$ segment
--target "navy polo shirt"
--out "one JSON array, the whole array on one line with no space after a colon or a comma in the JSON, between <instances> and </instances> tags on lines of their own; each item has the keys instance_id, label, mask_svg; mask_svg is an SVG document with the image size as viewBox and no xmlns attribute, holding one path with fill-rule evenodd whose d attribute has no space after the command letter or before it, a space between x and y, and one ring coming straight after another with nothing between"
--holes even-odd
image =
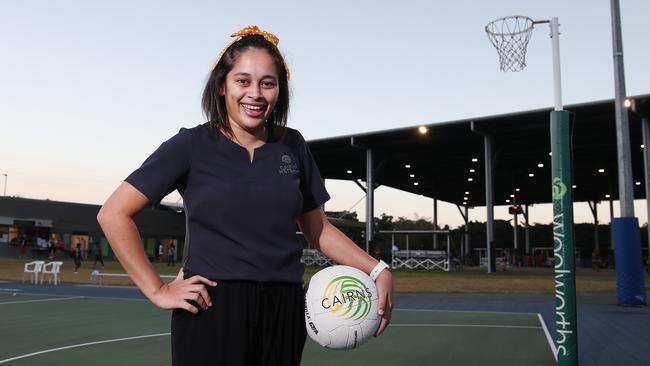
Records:
<instances>
[{"instance_id":1,"label":"navy polo shirt","mask_svg":"<svg viewBox=\"0 0 650 366\"><path fill-rule=\"evenodd\" d=\"M207 123L192 128L184 129L161 145L140 167L125 179L152 202L157 203L170 192L178 190L183 198L186 217L186 234L183 263L187 275L199 274L213 280L245 280L301 283L304 267L300 262L302 247L295 233L297 219L304 213L320 206L330 198L314 160L302 135L296 130L287 127L283 137L270 135L265 144L255 149L252 163L246 150Z\"/></svg>"}]
</instances>

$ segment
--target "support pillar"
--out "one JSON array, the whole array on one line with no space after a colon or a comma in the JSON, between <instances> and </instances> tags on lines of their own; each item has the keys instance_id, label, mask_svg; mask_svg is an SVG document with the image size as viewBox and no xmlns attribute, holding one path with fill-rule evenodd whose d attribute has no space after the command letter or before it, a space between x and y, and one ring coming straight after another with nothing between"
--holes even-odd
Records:
<instances>
[{"instance_id":1,"label":"support pillar","mask_svg":"<svg viewBox=\"0 0 650 366\"><path fill-rule=\"evenodd\" d=\"M516 212L513 217L513 248L516 253L518 249L518 215Z\"/></svg>"},{"instance_id":2,"label":"support pillar","mask_svg":"<svg viewBox=\"0 0 650 366\"><path fill-rule=\"evenodd\" d=\"M365 235L366 247L366 252L370 253L371 249L370 247L374 240L374 182L373 159L373 153L372 149L368 148L366 150L366 220L366 231Z\"/></svg>"},{"instance_id":3,"label":"support pillar","mask_svg":"<svg viewBox=\"0 0 650 366\"><path fill-rule=\"evenodd\" d=\"M494 252L494 211L493 188L492 145L491 136L485 134L484 139L485 176L486 209L487 213L486 231L487 235L486 251L487 257L487 273L492 273L496 272L496 268Z\"/></svg>"},{"instance_id":4,"label":"support pillar","mask_svg":"<svg viewBox=\"0 0 650 366\"><path fill-rule=\"evenodd\" d=\"M650 155L650 123L649 119L647 115L643 115L641 120L642 130L642 134L644 146L643 152L644 160L644 172L646 205L646 209L648 221L650 223ZM648 231L647 229L648 239L648 252L649 258L646 260L650 261L650 225L648 225Z\"/></svg>"},{"instance_id":5,"label":"support pillar","mask_svg":"<svg viewBox=\"0 0 650 366\"><path fill-rule=\"evenodd\" d=\"M462 244L460 248L461 260L461 265L464 264L466 256L469 251L469 230L468 226L469 220L468 211L468 207L466 204L464 207L464 213L459 205L456 205L463 219L464 223L464 238Z\"/></svg>"},{"instance_id":6,"label":"support pillar","mask_svg":"<svg viewBox=\"0 0 650 366\"><path fill-rule=\"evenodd\" d=\"M525 219L525 253L526 255L530 255L530 240L529 219L529 207L527 203L525 206L524 204L525 211L524 215Z\"/></svg>"},{"instance_id":7,"label":"support pillar","mask_svg":"<svg viewBox=\"0 0 650 366\"><path fill-rule=\"evenodd\" d=\"M465 257L469 252L470 248L469 229L468 225L469 223L469 209L467 205L465 207L465 234L464 253ZM464 256L463 261L465 258Z\"/></svg>"},{"instance_id":8,"label":"support pillar","mask_svg":"<svg viewBox=\"0 0 650 366\"><path fill-rule=\"evenodd\" d=\"M473 120L470 127L473 132L480 134L484 137L484 158L485 180L485 193L486 215L486 243L487 265L487 273L492 273L496 272L495 260L493 251L494 241L494 209L493 186L493 168L492 141L490 135L480 130Z\"/></svg>"},{"instance_id":9,"label":"support pillar","mask_svg":"<svg viewBox=\"0 0 650 366\"><path fill-rule=\"evenodd\" d=\"M610 195L609 201L610 217L610 249L614 249L615 247L613 231L614 213L613 200Z\"/></svg>"},{"instance_id":10,"label":"support pillar","mask_svg":"<svg viewBox=\"0 0 650 366\"><path fill-rule=\"evenodd\" d=\"M438 225L437 224L437 198L433 198L433 230L437 230ZM434 232L433 237L433 245L434 249L437 249L438 245L437 236Z\"/></svg>"},{"instance_id":11,"label":"support pillar","mask_svg":"<svg viewBox=\"0 0 650 366\"><path fill-rule=\"evenodd\" d=\"M595 201L588 201L589 206L591 210L594 220L594 249L595 249L599 251L599 243L598 222L598 216L597 207L598 201L593 200Z\"/></svg>"},{"instance_id":12,"label":"support pillar","mask_svg":"<svg viewBox=\"0 0 650 366\"><path fill-rule=\"evenodd\" d=\"M616 129L619 202L620 206L620 217L613 221L613 229L615 244L615 253L617 288L617 301L619 305L646 305L646 295L641 255L640 231L637 219L634 214L634 196L628 112L624 105L626 94L619 0L611 0L612 28L614 68Z\"/></svg>"}]
</instances>

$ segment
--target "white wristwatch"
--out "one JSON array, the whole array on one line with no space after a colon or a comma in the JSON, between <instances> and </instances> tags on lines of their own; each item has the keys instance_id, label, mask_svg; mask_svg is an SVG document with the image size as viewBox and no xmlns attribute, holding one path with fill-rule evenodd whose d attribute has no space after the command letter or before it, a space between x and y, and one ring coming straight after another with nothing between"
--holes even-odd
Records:
<instances>
[{"instance_id":1,"label":"white wristwatch","mask_svg":"<svg viewBox=\"0 0 650 366\"><path fill-rule=\"evenodd\" d=\"M380 260L378 264L374 267L369 276L370 276L373 281L376 281L377 278L382 271L386 269L390 269L390 266L382 260Z\"/></svg>"}]
</instances>

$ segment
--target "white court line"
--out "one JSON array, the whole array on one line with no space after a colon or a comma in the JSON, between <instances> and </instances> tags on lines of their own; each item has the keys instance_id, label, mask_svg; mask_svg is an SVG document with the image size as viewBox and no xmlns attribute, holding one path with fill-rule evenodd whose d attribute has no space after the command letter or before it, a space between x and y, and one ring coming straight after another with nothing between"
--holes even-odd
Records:
<instances>
[{"instance_id":1,"label":"white court line","mask_svg":"<svg viewBox=\"0 0 650 366\"><path fill-rule=\"evenodd\" d=\"M55 297L69 297L72 295L47 294L49 293L37 293L19 292L23 290L18 290L9 292L1 291L0 289L0 294L5 295L11 295L15 292L16 296L22 297L27 296L33 296L50 297L54 298Z\"/></svg>"},{"instance_id":2,"label":"white court line","mask_svg":"<svg viewBox=\"0 0 650 366\"><path fill-rule=\"evenodd\" d=\"M497 325L475 324L447 324L441 323L439 324L433 323L429 324L389 324L389 327L456 327L479 328L501 328L524 329L540 329L543 327L537 326L527 326L505 325Z\"/></svg>"},{"instance_id":3,"label":"white court line","mask_svg":"<svg viewBox=\"0 0 650 366\"><path fill-rule=\"evenodd\" d=\"M78 299L85 298L82 296L74 296L76 297L58 298L41 299L35 300L28 300L18 301L4 302L0 302L0 305L15 304L29 303L38 302L43 302L52 301L65 300Z\"/></svg>"},{"instance_id":4,"label":"white court line","mask_svg":"<svg viewBox=\"0 0 650 366\"><path fill-rule=\"evenodd\" d=\"M467 313L490 314L520 314L531 315L535 315L538 313L530 312L509 312L495 311L463 310L459 310L425 309L421 309L399 308L393 308L393 310L405 311L422 312L431 312L454 313Z\"/></svg>"},{"instance_id":5,"label":"white court line","mask_svg":"<svg viewBox=\"0 0 650 366\"><path fill-rule=\"evenodd\" d=\"M170 333L161 333L157 334L154 334L124 338L112 339L87 343L68 346L50 349L36 352L2 360L0 360L0 364L5 363L16 360L30 357L46 353L75 348L106 343L116 342L130 340L138 339L155 337L164 336L170 335Z\"/></svg>"},{"instance_id":6,"label":"white court line","mask_svg":"<svg viewBox=\"0 0 650 366\"><path fill-rule=\"evenodd\" d=\"M150 301L145 298L130 298L114 297L94 296L81 296L87 299L112 300L116 300L139 301ZM37 296L58 297L69 297L69 295L52 294L44 293L34 293L22 292L16 294L19 296ZM22 290L17 290L20 291Z\"/></svg>"},{"instance_id":7,"label":"white court line","mask_svg":"<svg viewBox=\"0 0 650 366\"><path fill-rule=\"evenodd\" d=\"M111 297L91 296L83 296L87 299L98 300L113 300L132 301L145 302L149 302L150 300L146 298L142 299L143 298L129 298Z\"/></svg>"},{"instance_id":8,"label":"white court line","mask_svg":"<svg viewBox=\"0 0 650 366\"><path fill-rule=\"evenodd\" d=\"M539 312L537 315L542 326L549 344L553 354L556 361L557 363L557 350L553 340L552 339L544 321L542 316Z\"/></svg>"}]
</instances>

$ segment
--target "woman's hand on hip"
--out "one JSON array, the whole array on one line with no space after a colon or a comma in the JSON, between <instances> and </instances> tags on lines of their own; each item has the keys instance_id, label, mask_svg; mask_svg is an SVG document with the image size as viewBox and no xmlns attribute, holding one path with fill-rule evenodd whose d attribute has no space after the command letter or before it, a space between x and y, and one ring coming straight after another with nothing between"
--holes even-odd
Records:
<instances>
[{"instance_id":1,"label":"woman's hand on hip","mask_svg":"<svg viewBox=\"0 0 650 366\"><path fill-rule=\"evenodd\" d=\"M379 314L381 317L380 325L375 334L376 337L382 333L391 321L393 306L393 289L392 276L389 270L383 270L379 275L375 281L378 293L379 300L378 309Z\"/></svg>"},{"instance_id":2,"label":"woman's hand on hip","mask_svg":"<svg viewBox=\"0 0 650 366\"><path fill-rule=\"evenodd\" d=\"M167 284L163 284L152 297L151 301L160 308L165 309L171 309L180 308L188 311L194 314L198 314L198 308L189 303L190 299L198 305L205 310L213 304L205 287L206 285L215 287L217 283L198 275L193 276L187 279L183 279L183 271L182 267L176 278L171 282Z\"/></svg>"}]
</instances>

